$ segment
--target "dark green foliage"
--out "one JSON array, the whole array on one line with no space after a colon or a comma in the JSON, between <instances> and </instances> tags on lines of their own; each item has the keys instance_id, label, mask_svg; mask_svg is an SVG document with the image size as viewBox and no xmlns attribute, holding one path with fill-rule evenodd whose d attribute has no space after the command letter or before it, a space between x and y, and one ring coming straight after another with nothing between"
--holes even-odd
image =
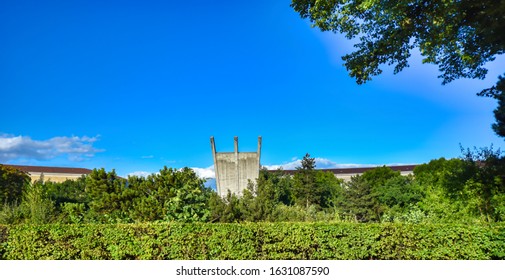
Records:
<instances>
[{"instance_id":1,"label":"dark green foliage","mask_svg":"<svg viewBox=\"0 0 505 280\"><path fill-rule=\"evenodd\" d=\"M165 167L157 174L153 174L145 178L133 177L129 177L129 186L125 192L129 193L132 200L132 206L129 210L131 217L136 221L152 221L161 220L195 222L196 221L207 221L210 214L208 203L211 191L204 187L204 181L198 177L191 169L187 168L180 170Z\"/></svg>"},{"instance_id":2,"label":"dark green foliage","mask_svg":"<svg viewBox=\"0 0 505 280\"><path fill-rule=\"evenodd\" d=\"M222 198L216 193L212 194L209 201L210 209L210 216L212 222L216 222L229 223L242 221L245 219L243 218L244 212L241 203L240 199L234 194L228 191L226 197Z\"/></svg>"},{"instance_id":3,"label":"dark green foliage","mask_svg":"<svg viewBox=\"0 0 505 280\"><path fill-rule=\"evenodd\" d=\"M169 173L168 169L163 169L163 175L150 174L147 178L134 176L130 176L128 179L128 185L124 191L130 194L131 200L131 206L128 210L129 215L135 222L163 220L166 216L166 209L164 206L165 202L170 198L169 189L165 179L170 176L166 173Z\"/></svg>"},{"instance_id":4,"label":"dark green foliage","mask_svg":"<svg viewBox=\"0 0 505 280\"><path fill-rule=\"evenodd\" d=\"M367 82L374 76L382 73L381 65L394 65L394 74L409 66L408 61L412 49L418 48L424 58L422 63L432 63L439 67L444 84L460 78L484 78L488 71L484 66L488 62L494 60L496 56L505 53L505 22L502 17L505 12L505 0L477 0L447 1L427 0L423 1L407 0L360 1L352 0L346 1L324 0L293 0L291 5L302 18L307 18L317 27L323 31L331 31L344 34L348 39L359 37L359 42L354 45L357 50L342 57L350 74L360 84ZM505 80L500 76L497 85L482 91L478 95L495 97L498 101L498 108L494 111L496 119L493 129L500 136L505 137L504 121L505 117Z\"/></svg>"},{"instance_id":5,"label":"dark green foliage","mask_svg":"<svg viewBox=\"0 0 505 280\"><path fill-rule=\"evenodd\" d=\"M391 168L384 166L380 167L377 167L373 169L369 170L365 172L361 175L365 181L369 183L372 189L376 189L381 186L384 186L387 181L393 178L397 178L401 176L399 171L393 171Z\"/></svg>"},{"instance_id":6,"label":"dark green foliage","mask_svg":"<svg viewBox=\"0 0 505 280\"><path fill-rule=\"evenodd\" d=\"M308 207L313 204L318 204L320 192L315 183L316 170L315 169L315 158L310 158L310 154L307 153L304 157L301 162L301 167L298 167L293 179L293 196L295 199L295 203L301 206Z\"/></svg>"},{"instance_id":7,"label":"dark green foliage","mask_svg":"<svg viewBox=\"0 0 505 280\"><path fill-rule=\"evenodd\" d=\"M65 180L64 182L58 183L53 182L49 181L45 182L40 182L43 186L47 197L54 201L57 207L65 203L89 203L90 199L88 195L85 190L86 186L86 177L84 176L75 180Z\"/></svg>"},{"instance_id":8,"label":"dark green foliage","mask_svg":"<svg viewBox=\"0 0 505 280\"><path fill-rule=\"evenodd\" d=\"M403 208L409 205L413 205L422 200L423 196L423 191L419 185L414 182L412 177L405 177L401 176L392 178L385 182L384 185L377 187L378 199L380 203L390 208L396 206Z\"/></svg>"},{"instance_id":9,"label":"dark green foliage","mask_svg":"<svg viewBox=\"0 0 505 280\"><path fill-rule=\"evenodd\" d=\"M273 221L276 219L273 216L278 205L292 205L292 200L291 192L292 186L292 180L290 176L284 174L280 171L273 173L263 169L259 172L259 178L255 181L257 183L249 182L248 187L244 192L240 200L240 209L243 214L244 220L253 222L262 221Z\"/></svg>"},{"instance_id":10,"label":"dark green foliage","mask_svg":"<svg viewBox=\"0 0 505 280\"><path fill-rule=\"evenodd\" d=\"M350 221L367 222L439 223L484 223L505 221L505 160L500 151L485 148L465 151L461 159L439 159L419 166L414 170L415 176L405 176L385 166L372 169L345 182L337 178L331 173L315 169L315 161L307 153L302 162L302 166L293 176L280 170L273 172L261 170L257 180L249 185L242 195L229 194L223 198L204 186L204 182L191 169L185 168L179 170L164 167L159 173L144 177L119 178L114 171L95 170L88 176L77 180L60 183L38 181L24 188L20 202L1 205L0 214L0 223L9 224L32 223L40 224L49 223L135 223L160 221L229 223L242 222Z\"/></svg>"},{"instance_id":11,"label":"dark green foliage","mask_svg":"<svg viewBox=\"0 0 505 280\"><path fill-rule=\"evenodd\" d=\"M389 190L388 182L397 178L401 178L400 172L394 172L390 167L383 166L364 172L363 174L352 177L350 181L346 183L344 194L345 199L342 203L344 214L359 222L380 221L382 215L388 206L392 207L395 205L385 205Z\"/></svg>"},{"instance_id":12,"label":"dark green foliage","mask_svg":"<svg viewBox=\"0 0 505 280\"><path fill-rule=\"evenodd\" d=\"M5 166L0 163L0 209L5 204L15 204L20 203L23 191L28 186L30 182L30 178L27 174L12 167Z\"/></svg>"},{"instance_id":13,"label":"dark green foliage","mask_svg":"<svg viewBox=\"0 0 505 280\"><path fill-rule=\"evenodd\" d=\"M332 31L345 34L347 38L359 37L359 41L356 45L357 51L342 57L351 76L356 78L358 83L362 83L381 73L380 64L395 64L395 73L408 66L407 60L413 48L419 48L425 58L423 62L438 65L445 83L460 78L483 78L487 72L483 65L505 51L505 24L501 16L505 13L505 0L493 0L475 1L471 0L442 2L431 0L426 1L398 0L373 1L293 0L291 5L303 18L307 18L323 31Z\"/></svg>"},{"instance_id":14,"label":"dark green foliage","mask_svg":"<svg viewBox=\"0 0 505 280\"><path fill-rule=\"evenodd\" d=\"M9 235L8 232L8 227L4 225L0 224L0 260L2 260L4 259L5 249L6 248Z\"/></svg>"},{"instance_id":15,"label":"dark green foliage","mask_svg":"<svg viewBox=\"0 0 505 280\"><path fill-rule=\"evenodd\" d=\"M126 180L117 176L114 170L107 172L103 169L94 169L91 173L86 176L86 182L85 192L90 197L89 208L89 218L91 221L104 222L112 222L128 220L128 217L125 210L129 209L131 205L131 198L128 192L124 192L126 185Z\"/></svg>"},{"instance_id":16,"label":"dark green foliage","mask_svg":"<svg viewBox=\"0 0 505 280\"><path fill-rule=\"evenodd\" d=\"M494 98L498 100L498 105L494 112L496 123L493 124L492 127L496 134L502 137L505 137L505 78L500 75L499 80L494 88L495 90Z\"/></svg>"},{"instance_id":17,"label":"dark green foliage","mask_svg":"<svg viewBox=\"0 0 505 280\"><path fill-rule=\"evenodd\" d=\"M424 198L425 194L424 189L410 176L406 177L402 176L398 176L390 179L376 189L378 203L380 203L382 212L381 221L392 221L415 222L420 222L423 218L424 215L417 205Z\"/></svg>"},{"instance_id":18,"label":"dark green foliage","mask_svg":"<svg viewBox=\"0 0 505 280\"><path fill-rule=\"evenodd\" d=\"M169 221L198 222L208 221L207 220L210 214L208 207L208 201L210 194L210 189L204 188L204 181L198 177L194 171L188 168L184 168L179 171L172 169L167 169L166 168L160 171L160 176L165 176L164 180L169 187L169 199L165 201L166 214L165 219Z\"/></svg>"},{"instance_id":19,"label":"dark green foliage","mask_svg":"<svg viewBox=\"0 0 505 280\"><path fill-rule=\"evenodd\" d=\"M375 208L377 208L377 203L370 183L369 183L361 176L358 175L351 177L350 181L345 183L344 199L341 206L344 215L352 220L360 222L378 221L379 217L378 218L375 212Z\"/></svg>"},{"instance_id":20,"label":"dark green foliage","mask_svg":"<svg viewBox=\"0 0 505 280\"><path fill-rule=\"evenodd\" d=\"M343 199L343 190L342 186L344 181L336 178L332 172L326 172L319 170L317 170L315 178L316 194L316 198L317 204L320 208L325 209L332 208L336 207L339 202Z\"/></svg>"},{"instance_id":21,"label":"dark green foliage","mask_svg":"<svg viewBox=\"0 0 505 280\"><path fill-rule=\"evenodd\" d=\"M335 206L337 200L341 193L341 181L336 178L332 173L326 173L320 170L315 170L315 159L309 157L311 156L307 153L301 161L301 166L296 172L292 179L293 183L292 193L293 201L299 206L307 208L307 209L312 205L319 210Z\"/></svg>"},{"instance_id":22,"label":"dark green foliage","mask_svg":"<svg viewBox=\"0 0 505 280\"><path fill-rule=\"evenodd\" d=\"M308 223L262 223L232 224L170 223L149 223L147 224L113 224L66 225L58 224L42 225L0 226L0 258L9 259L139 259L153 260L168 259L188 259L273 260L309 259L322 260L339 259L343 260L364 259L416 260L433 259L445 260L472 259L505 259L505 225L499 224L482 226L449 224L440 225L430 224L406 224Z\"/></svg>"}]
</instances>

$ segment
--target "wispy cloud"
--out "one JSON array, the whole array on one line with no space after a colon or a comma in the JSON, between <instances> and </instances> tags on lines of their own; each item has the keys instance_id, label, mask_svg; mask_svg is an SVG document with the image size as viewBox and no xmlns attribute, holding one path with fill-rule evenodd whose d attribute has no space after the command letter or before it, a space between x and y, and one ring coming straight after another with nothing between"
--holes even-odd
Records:
<instances>
[{"instance_id":1,"label":"wispy cloud","mask_svg":"<svg viewBox=\"0 0 505 280\"><path fill-rule=\"evenodd\" d=\"M146 177L152 174L153 174L153 173L145 171L134 171L136 172L132 172L126 175L129 176L133 176L142 177Z\"/></svg>"},{"instance_id":2,"label":"wispy cloud","mask_svg":"<svg viewBox=\"0 0 505 280\"><path fill-rule=\"evenodd\" d=\"M150 159L154 158L154 155L148 155L144 156L141 156L142 159Z\"/></svg>"},{"instance_id":3,"label":"wispy cloud","mask_svg":"<svg viewBox=\"0 0 505 280\"><path fill-rule=\"evenodd\" d=\"M67 156L70 161L81 161L87 158L93 157L96 153L105 151L104 150L93 147L94 143L98 140L98 136L94 137L86 137L88 136L79 137L75 136L69 137L64 136L54 137L47 140L34 140L27 136L16 136L4 134L0 134L0 162L5 162L13 160L24 160L28 159L33 160L46 160L58 157L59 156Z\"/></svg>"}]
</instances>

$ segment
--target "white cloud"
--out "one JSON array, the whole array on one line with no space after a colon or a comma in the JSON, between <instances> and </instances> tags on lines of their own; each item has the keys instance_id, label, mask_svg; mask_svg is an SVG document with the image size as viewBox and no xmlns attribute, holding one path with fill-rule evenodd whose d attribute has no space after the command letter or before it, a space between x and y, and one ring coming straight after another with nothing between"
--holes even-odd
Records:
<instances>
[{"instance_id":1,"label":"white cloud","mask_svg":"<svg viewBox=\"0 0 505 280\"><path fill-rule=\"evenodd\" d=\"M142 159L153 159L154 157L154 155L149 155L145 156L141 156Z\"/></svg>"},{"instance_id":2,"label":"white cloud","mask_svg":"<svg viewBox=\"0 0 505 280\"><path fill-rule=\"evenodd\" d=\"M262 165L262 167L264 167L269 170L276 170L280 168L281 168L284 170L293 170L301 166L301 160L298 159L287 163L275 165Z\"/></svg>"},{"instance_id":3,"label":"white cloud","mask_svg":"<svg viewBox=\"0 0 505 280\"><path fill-rule=\"evenodd\" d=\"M214 167L213 165L206 168L190 167L197 175L199 177L204 179L215 178L215 174Z\"/></svg>"},{"instance_id":4,"label":"white cloud","mask_svg":"<svg viewBox=\"0 0 505 280\"><path fill-rule=\"evenodd\" d=\"M214 179L215 177L214 166L211 166L206 168L190 167L196 174L199 177L203 179ZM131 176L146 177L153 174L159 174L159 172L155 172L141 171L133 171L135 172L128 173L127 176ZM182 170L182 167L181 169L178 170Z\"/></svg>"},{"instance_id":5,"label":"white cloud","mask_svg":"<svg viewBox=\"0 0 505 280\"><path fill-rule=\"evenodd\" d=\"M105 151L92 146L98 140L98 136L94 137L89 137L85 136L81 137L74 136L70 137L63 136L59 137L54 137L47 140L34 140L27 136L16 136L0 134L0 161L5 162L11 160L29 159L40 160L48 160L62 155L66 155L70 161L81 161L87 158L93 157L96 153Z\"/></svg>"},{"instance_id":6,"label":"white cloud","mask_svg":"<svg viewBox=\"0 0 505 280\"><path fill-rule=\"evenodd\" d=\"M152 174L151 172L143 171L136 171L132 172L126 175L129 176L146 177Z\"/></svg>"}]
</instances>

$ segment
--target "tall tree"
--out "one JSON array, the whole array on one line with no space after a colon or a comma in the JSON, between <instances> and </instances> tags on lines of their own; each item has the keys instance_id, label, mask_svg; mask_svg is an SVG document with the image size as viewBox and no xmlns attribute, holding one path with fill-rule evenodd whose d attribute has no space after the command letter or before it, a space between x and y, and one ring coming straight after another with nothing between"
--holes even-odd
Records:
<instances>
[{"instance_id":1,"label":"tall tree","mask_svg":"<svg viewBox=\"0 0 505 280\"><path fill-rule=\"evenodd\" d=\"M408 66L408 60L412 49L419 48L423 57L423 62L438 65L444 84L459 78L476 78L483 79L487 73L484 63L494 60L496 56L505 53L505 0L484 0L480 1L470 0L380 0L292 0L291 6L304 18L308 18L312 23L323 31L330 31L342 33L349 39L358 37L359 41L355 46L357 50L342 57L351 76L355 78L358 84L371 80L372 76L381 74L380 66L384 64L394 65L395 74ZM497 98L502 103L505 95L502 78L495 87L483 90L480 94ZM501 136L505 136L503 120L503 103L498 109L500 115L493 129Z\"/></svg>"},{"instance_id":2,"label":"tall tree","mask_svg":"<svg viewBox=\"0 0 505 280\"><path fill-rule=\"evenodd\" d=\"M312 205L317 210L334 207L337 199L341 198L342 187L341 186L342 181L336 178L333 173L320 170L315 170L315 158L311 158L308 152L301 161L301 167L298 167L292 181L293 189L292 194L294 203L307 209Z\"/></svg>"},{"instance_id":3,"label":"tall tree","mask_svg":"<svg viewBox=\"0 0 505 280\"><path fill-rule=\"evenodd\" d=\"M373 196L372 188L370 184L360 175L355 175L357 176L352 176L350 180L345 184L344 199L341 203L341 207L344 215L349 217L357 221L362 222L367 222L377 220L376 214L374 210L376 202Z\"/></svg>"},{"instance_id":4,"label":"tall tree","mask_svg":"<svg viewBox=\"0 0 505 280\"><path fill-rule=\"evenodd\" d=\"M124 196L126 187L126 180L118 176L113 169L111 172L106 172L104 168L99 169L94 169L91 173L86 176L85 181L86 182L85 191L90 199L89 205L90 209L90 219L100 222L112 222L119 221L124 222L124 219L128 219L125 210L130 208L132 199L130 197Z\"/></svg>"},{"instance_id":5,"label":"tall tree","mask_svg":"<svg viewBox=\"0 0 505 280\"><path fill-rule=\"evenodd\" d=\"M295 197L295 201L299 204L308 208L312 204L317 202L317 196L315 180L316 173L315 170L315 159L310 157L310 154L307 153L304 157L301 162L301 167L296 167L297 171L294 176L294 188L293 193Z\"/></svg>"}]
</instances>

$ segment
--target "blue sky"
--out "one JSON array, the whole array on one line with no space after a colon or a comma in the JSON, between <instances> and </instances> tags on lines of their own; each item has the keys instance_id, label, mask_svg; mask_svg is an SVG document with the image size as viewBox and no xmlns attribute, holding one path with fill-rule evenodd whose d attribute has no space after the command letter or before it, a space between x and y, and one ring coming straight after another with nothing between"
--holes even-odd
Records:
<instances>
[{"instance_id":1,"label":"blue sky","mask_svg":"<svg viewBox=\"0 0 505 280\"><path fill-rule=\"evenodd\" d=\"M215 137L218 151L233 151L233 136L239 136L239 148L243 151L255 151L259 134L263 137L262 164L292 166L307 152L318 159L319 167L420 163L441 157L459 157L459 145L502 148L504 142L491 131L496 103L493 99L477 97L475 93L494 84L505 67L503 56L488 64L489 72L485 80L461 80L442 86L436 66L420 64L420 55L414 54L410 61L411 67L396 75L386 66L382 75L359 87L349 76L340 57L352 51L352 44L341 36L314 29L289 7L290 1L259 1L88 1L0 1L0 94L2 102L0 113L0 163L115 169L121 176L136 172L155 172L164 166L180 168L188 165L208 175L213 163L209 141L210 135Z\"/></svg>"}]
</instances>

